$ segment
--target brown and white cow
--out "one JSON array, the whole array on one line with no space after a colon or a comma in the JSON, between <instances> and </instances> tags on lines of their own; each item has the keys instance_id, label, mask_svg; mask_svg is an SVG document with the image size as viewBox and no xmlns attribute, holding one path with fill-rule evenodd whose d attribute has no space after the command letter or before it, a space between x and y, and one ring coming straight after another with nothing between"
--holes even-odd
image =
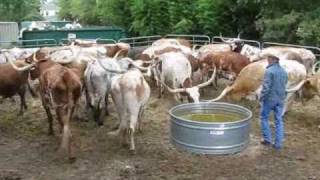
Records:
<instances>
[{"instance_id":1,"label":"brown and white cow","mask_svg":"<svg viewBox=\"0 0 320 180\"><path fill-rule=\"evenodd\" d=\"M5 56L9 62L10 63L4 64L0 64L0 96L4 97L5 98L11 97L17 94L20 96L20 108L19 115L23 115L24 111L24 109L27 109L27 105L25 99L25 94L27 89L29 73L30 69L34 66L33 65L29 65L23 61L19 60L14 62L13 61L5 52L4 54ZM35 96L35 95L31 93L31 95Z\"/></svg>"},{"instance_id":2,"label":"brown and white cow","mask_svg":"<svg viewBox=\"0 0 320 180\"><path fill-rule=\"evenodd\" d=\"M62 139L60 149L68 151L68 156L70 161L74 161L75 157L72 142L72 137L70 127L70 122L73 116L74 110L76 106L81 95L81 90L82 86L80 78L77 74L76 69L70 69L59 64L46 58L47 55L40 52L34 54L31 62L34 67L30 72L31 78L34 79L39 78L40 86L40 93L43 106L47 114L48 118L49 126L48 131L49 135L53 135L53 117L50 108L55 110L62 134ZM25 61L30 62L30 58Z\"/></svg>"},{"instance_id":3,"label":"brown and white cow","mask_svg":"<svg viewBox=\"0 0 320 180\"><path fill-rule=\"evenodd\" d=\"M264 73L266 68L268 64L267 60L262 60L250 64L243 69L239 74L237 78L232 85L226 87L219 96L211 101L216 101L220 100L225 97L229 97L232 100L238 101L242 98L246 97L252 100L258 100L262 89L262 82L264 77ZM288 78L287 89L296 88L306 77L306 71L305 67L301 64L295 61L280 59L280 64L285 70L288 74ZM287 96L285 101L285 105L283 113L287 111L289 104L294 94L298 90L294 90L287 93Z\"/></svg>"},{"instance_id":4,"label":"brown and white cow","mask_svg":"<svg viewBox=\"0 0 320 180\"><path fill-rule=\"evenodd\" d=\"M308 50L304 48L287 47L277 46L273 46L264 49L260 52L259 57L264 57L266 53L267 54L271 54L276 56L280 58L281 59L288 59L297 61L305 66L307 71L311 73L313 64L315 63L316 58L312 51Z\"/></svg>"},{"instance_id":5,"label":"brown and white cow","mask_svg":"<svg viewBox=\"0 0 320 180\"><path fill-rule=\"evenodd\" d=\"M130 68L126 73L112 77L111 84L111 93L113 101L116 106L120 121L120 126L116 132L110 134L120 135L122 140L122 144L127 144L129 139L130 143L130 150L135 151L134 133L135 133L137 126L141 131L142 116L144 111L144 107L149 99L151 90L142 73L138 69L134 68Z\"/></svg>"},{"instance_id":6,"label":"brown and white cow","mask_svg":"<svg viewBox=\"0 0 320 180\"><path fill-rule=\"evenodd\" d=\"M201 68L204 75L208 75L208 70L212 69L216 67L220 76L226 76L226 78L230 80L234 80L243 68L247 66L250 62L248 58L238 53L232 52L219 52L215 53L210 53L205 56L201 59L200 60Z\"/></svg>"}]
</instances>

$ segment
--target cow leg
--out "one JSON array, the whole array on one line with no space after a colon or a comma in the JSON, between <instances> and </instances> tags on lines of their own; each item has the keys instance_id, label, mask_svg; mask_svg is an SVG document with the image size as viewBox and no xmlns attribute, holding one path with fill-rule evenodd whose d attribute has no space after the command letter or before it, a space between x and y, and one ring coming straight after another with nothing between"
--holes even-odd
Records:
<instances>
[{"instance_id":1,"label":"cow leg","mask_svg":"<svg viewBox=\"0 0 320 180\"><path fill-rule=\"evenodd\" d=\"M109 93L107 93L105 97L105 115L107 116L111 115L110 114L108 110L108 104L109 100L108 102Z\"/></svg>"},{"instance_id":2,"label":"cow leg","mask_svg":"<svg viewBox=\"0 0 320 180\"><path fill-rule=\"evenodd\" d=\"M61 107L57 107L56 110L57 119L60 126L60 133L62 133L63 129L63 119L62 121L63 113L63 109Z\"/></svg>"},{"instance_id":3,"label":"cow leg","mask_svg":"<svg viewBox=\"0 0 320 180\"><path fill-rule=\"evenodd\" d=\"M70 162L73 162L75 159L74 151L72 143L72 136L70 128L70 119L72 116L72 111L70 107L60 108L60 112L62 116L63 117L61 117L63 125L62 139L61 143L60 150L64 150L65 152L67 149L68 155Z\"/></svg>"},{"instance_id":4,"label":"cow leg","mask_svg":"<svg viewBox=\"0 0 320 180\"><path fill-rule=\"evenodd\" d=\"M49 126L48 127L48 135L54 135L53 124L53 118L49 107L45 106L44 107L44 108L46 112L48 119Z\"/></svg>"},{"instance_id":5,"label":"cow leg","mask_svg":"<svg viewBox=\"0 0 320 180\"><path fill-rule=\"evenodd\" d=\"M158 98L160 99L162 96L164 92L164 88L162 84L160 84L159 87L159 91Z\"/></svg>"},{"instance_id":6,"label":"cow leg","mask_svg":"<svg viewBox=\"0 0 320 180\"><path fill-rule=\"evenodd\" d=\"M27 109L27 106L25 100L25 96L26 90L25 85L23 88L22 86L19 92L20 100L20 111L18 115L19 115L19 116L24 114L24 109Z\"/></svg>"},{"instance_id":7,"label":"cow leg","mask_svg":"<svg viewBox=\"0 0 320 180\"><path fill-rule=\"evenodd\" d=\"M132 114L130 117L130 123L128 131L128 135L130 139L130 150L131 152L135 152L135 147L134 136L135 128L137 120L137 116L138 118L137 114Z\"/></svg>"},{"instance_id":8,"label":"cow leg","mask_svg":"<svg viewBox=\"0 0 320 180\"><path fill-rule=\"evenodd\" d=\"M144 112L144 106L141 106L139 112L138 119L138 123L137 121L138 125L138 131L141 132L142 132L142 119Z\"/></svg>"}]
</instances>

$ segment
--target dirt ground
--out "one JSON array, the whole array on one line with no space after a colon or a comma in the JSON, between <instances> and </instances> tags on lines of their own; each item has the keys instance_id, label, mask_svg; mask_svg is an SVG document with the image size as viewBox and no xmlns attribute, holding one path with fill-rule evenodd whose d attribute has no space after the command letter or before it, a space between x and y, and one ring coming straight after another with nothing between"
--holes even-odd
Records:
<instances>
[{"instance_id":1,"label":"dirt ground","mask_svg":"<svg viewBox=\"0 0 320 180\"><path fill-rule=\"evenodd\" d=\"M36 105L32 107L32 99L28 98L29 108L23 117L17 117L18 107L12 100L6 100L0 104L0 180L13 180L24 179L47 180L73 179L80 180L108 180L131 179L135 180L164 179L176 180L185 179L208 179L219 180L272 179L311 180L320 179L320 118L319 111L320 99L316 98L304 105L299 102L295 102L285 119L285 148L279 152L267 147L260 145L260 133L258 116L259 106L254 102L242 101L236 103L250 108L254 113L252 124L249 147L241 153L223 156L203 155L197 155L177 150L169 143L169 117L167 111L173 106L172 97L168 93L164 99L158 99L155 90L146 108L143 124L143 132L136 135L136 154L131 154L127 149L122 147L117 138L110 137L106 134L116 125L117 118L113 105L109 106L111 115L105 118L105 123L104 127L98 127L86 112L82 112L81 120L72 121L72 131L76 148L77 159L75 163L71 164L67 161L64 155L57 152L60 141L58 131L57 122L55 122L56 136L47 136L47 129L48 125L45 113L38 99ZM213 98L222 90L216 91L211 87L207 87L205 99Z\"/></svg>"}]
</instances>

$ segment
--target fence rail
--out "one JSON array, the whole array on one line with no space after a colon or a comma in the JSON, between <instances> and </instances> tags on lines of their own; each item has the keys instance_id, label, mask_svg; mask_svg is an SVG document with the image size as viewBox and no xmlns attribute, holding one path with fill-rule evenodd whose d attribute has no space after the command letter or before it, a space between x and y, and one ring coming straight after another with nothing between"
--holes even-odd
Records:
<instances>
[{"instance_id":1,"label":"fence rail","mask_svg":"<svg viewBox=\"0 0 320 180\"><path fill-rule=\"evenodd\" d=\"M166 38L179 38L187 40L194 45L203 45L210 44L211 41L209 36L205 35L192 35L176 34L170 34L163 36Z\"/></svg>"},{"instance_id":2,"label":"fence rail","mask_svg":"<svg viewBox=\"0 0 320 180\"><path fill-rule=\"evenodd\" d=\"M136 47L147 46L151 46L153 42L157 40L162 38L162 36L158 35L154 35L156 36L143 36L139 37L125 38L119 39L118 43L119 42L121 42L130 44L131 47Z\"/></svg>"},{"instance_id":3,"label":"fence rail","mask_svg":"<svg viewBox=\"0 0 320 180\"><path fill-rule=\"evenodd\" d=\"M89 41L96 42L98 44L115 44L116 42L115 40L111 39L101 39L97 38L99 39L76 39L79 40ZM65 45L69 44L72 40L68 39L61 39L60 41L60 45Z\"/></svg>"}]
</instances>

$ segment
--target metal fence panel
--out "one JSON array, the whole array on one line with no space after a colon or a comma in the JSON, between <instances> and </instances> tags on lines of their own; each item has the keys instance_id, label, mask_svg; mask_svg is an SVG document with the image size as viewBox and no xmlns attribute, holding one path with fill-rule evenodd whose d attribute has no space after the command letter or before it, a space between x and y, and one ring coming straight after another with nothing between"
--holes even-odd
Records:
<instances>
[{"instance_id":1,"label":"metal fence panel","mask_svg":"<svg viewBox=\"0 0 320 180\"><path fill-rule=\"evenodd\" d=\"M203 45L210 44L211 41L209 36L205 35L192 35L176 34L169 34L164 36L166 37L164 38L172 38L183 39L187 40L194 45Z\"/></svg>"},{"instance_id":2,"label":"metal fence panel","mask_svg":"<svg viewBox=\"0 0 320 180\"><path fill-rule=\"evenodd\" d=\"M139 37L125 38L119 39L118 43L119 42L121 42L130 44L131 47L136 47L147 46L151 46L153 42L157 40L162 38L163 37L159 35L156 35L152 36L143 36Z\"/></svg>"}]
</instances>

